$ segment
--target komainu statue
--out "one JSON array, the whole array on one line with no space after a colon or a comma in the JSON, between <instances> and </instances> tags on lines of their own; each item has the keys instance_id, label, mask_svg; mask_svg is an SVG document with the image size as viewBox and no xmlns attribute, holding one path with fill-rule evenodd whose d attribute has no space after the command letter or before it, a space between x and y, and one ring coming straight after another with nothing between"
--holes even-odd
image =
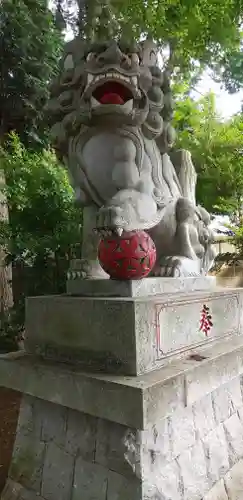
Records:
<instances>
[{"instance_id":1,"label":"komainu statue","mask_svg":"<svg viewBox=\"0 0 243 500\"><path fill-rule=\"evenodd\" d=\"M48 112L55 149L68 168L78 203L96 213L96 219L88 235L87 222L84 238L88 239L95 228L100 234L114 232L121 236L123 231L146 230L155 242L157 253L157 263L152 273L156 276L197 276L207 273L214 259L209 213L195 203L196 175L189 152L182 150L169 155L176 133L171 125L172 113L172 99L168 74L158 69L155 46L147 41L136 46L112 40L90 44L78 38L66 45L58 79L52 84ZM99 277L96 269L88 273L90 277Z\"/></svg>"}]
</instances>

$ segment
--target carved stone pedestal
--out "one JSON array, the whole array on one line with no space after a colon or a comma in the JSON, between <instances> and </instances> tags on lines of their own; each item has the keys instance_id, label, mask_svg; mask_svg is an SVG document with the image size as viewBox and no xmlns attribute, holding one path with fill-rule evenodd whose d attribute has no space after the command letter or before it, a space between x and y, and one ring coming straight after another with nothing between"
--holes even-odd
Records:
<instances>
[{"instance_id":1,"label":"carved stone pedestal","mask_svg":"<svg viewBox=\"0 0 243 500\"><path fill-rule=\"evenodd\" d=\"M92 285L85 283L87 297L61 296L28 299L26 329L27 329L26 352L0 357L0 384L24 393L9 478L0 500L232 500L240 498L236 493L242 490L243 428L243 403L241 389L241 381L243 370L243 292L239 289L217 290L207 280L181 281L174 280L167 285L166 280L147 280L138 284L123 284L124 297L114 297L115 284L105 285L104 297L89 297ZM211 313L213 325L207 337L200 330L201 309L206 305Z\"/></svg>"},{"instance_id":2,"label":"carved stone pedestal","mask_svg":"<svg viewBox=\"0 0 243 500\"><path fill-rule=\"evenodd\" d=\"M240 289L232 290L214 289L214 278L201 278L180 279L148 278L140 282L116 282L111 280L97 281L74 280L68 283L68 292L75 292L75 296L68 295L30 298L27 302L26 311L26 340L25 347L27 352L49 359L77 363L82 369L136 376L163 366L171 356L178 355L205 343L239 332L239 319L242 296ZM200 321L204 304L209 308L209 313L212 317L213 326L208 337L200 329Z\"/></svg>"}]
</instances>

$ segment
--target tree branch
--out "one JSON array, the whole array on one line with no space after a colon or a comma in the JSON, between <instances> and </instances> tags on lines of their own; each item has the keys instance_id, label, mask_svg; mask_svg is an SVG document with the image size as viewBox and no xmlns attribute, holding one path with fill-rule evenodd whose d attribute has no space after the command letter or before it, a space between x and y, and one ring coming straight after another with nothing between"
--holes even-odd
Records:
<instances>
[{"instance_id":1,"label":"tree branch","mask_svg":"<svg viewBox=\"0 0 243 500\"><path fill-rule=\"evenodd\" d=\"M79 32L80 36L84 36L86 22L87 16L87 1L85 0L77 0L78 6L78 24Z\"/></svg>"},{"instance_id":2,"label":"tree branch","mask_svg":"<svg viewBox=\"0 0 243 500\"><path fill-rule=\"evenodd\" d=\"M175 48L176 48L175 44L175 40L171 40L169 43L169 57L166 66L166 72L168 72L171 77L172 74L174 69L175 63Z\"/></svg>"}]
</instances>

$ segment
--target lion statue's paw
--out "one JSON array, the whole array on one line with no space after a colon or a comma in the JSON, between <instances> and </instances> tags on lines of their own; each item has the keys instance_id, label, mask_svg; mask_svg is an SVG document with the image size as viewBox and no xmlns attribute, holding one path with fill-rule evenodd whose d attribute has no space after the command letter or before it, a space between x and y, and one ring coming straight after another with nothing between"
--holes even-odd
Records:
<instances>
[{"instance_id":1,"label":"lion statue's paw","mask_svg":"<svg viewBox=\"0 0 243 500\"><path fill-rule=\"evenodd\" d=\"M128 189L119 192L111 198L110 202L99 210L96 226L99 232L113 231L119 235L121 235L123 231L145 230L155 225L158 220L158 215L156 202L153 200L152 196L147 195L147 194Z\"/></svg>"},{"instance_id":2,"label":"lion statue's paw","mask_svg":"<svg viewBox=\"0 0 243 500\"><path fill-rule=\"evenodd\" d=\"M153 271L153 275L157 277L195 277L200 275L200 270L199 261L190 259L186 257L176 256L170 256L166 257L162 257L159 262L155 267Z\"/></svg>"},{"instance_id":3,"label":"lion statue's paw","mask_svg":"<svg viewBox=\"0 0 243 500\"><path fill-rule=\"evenodd\" d=\"M126 228L127 224L124 212L121 207L113 206L105 206L100 209L98 215L96 225L97 230L99 231L102 236L109 236L113 232L120 236Z\"/></svg>"}]
</instances>

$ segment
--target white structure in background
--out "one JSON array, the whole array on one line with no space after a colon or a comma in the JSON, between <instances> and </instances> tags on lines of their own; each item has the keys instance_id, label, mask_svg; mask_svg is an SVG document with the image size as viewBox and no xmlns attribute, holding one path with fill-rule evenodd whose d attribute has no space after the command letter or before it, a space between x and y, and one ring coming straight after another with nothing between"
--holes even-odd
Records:
<instances>
[{"instance_id":1,"label":"white structure in background","mask_svg":"<svg viewBox=\"0 0 243 500\"><path fill-rule=\"evenodd\" d=\"M217 216L212 215L212 221L210 227L214 234L215 240L215 247L217 254L222 253L234 253L236 250L235 245L228 240L229 236L234 236L234 231L228 227L229 225L233 226L228 216Z\"/></svg>"},{"instance_id":2,"label":"white structure in background","mask_svg":"<svg viewBox=\"0 0 243 500\"><path fill-rule=\"evenodd\" d=\"M222 216L212 215L212 221L210 226L211 230L215 233L215 236L219 235L226 236L234 236L234 231L231 229L229 229L229 226L233 226L233 225L228 216Z\"/></svg>"}]
</instances>

